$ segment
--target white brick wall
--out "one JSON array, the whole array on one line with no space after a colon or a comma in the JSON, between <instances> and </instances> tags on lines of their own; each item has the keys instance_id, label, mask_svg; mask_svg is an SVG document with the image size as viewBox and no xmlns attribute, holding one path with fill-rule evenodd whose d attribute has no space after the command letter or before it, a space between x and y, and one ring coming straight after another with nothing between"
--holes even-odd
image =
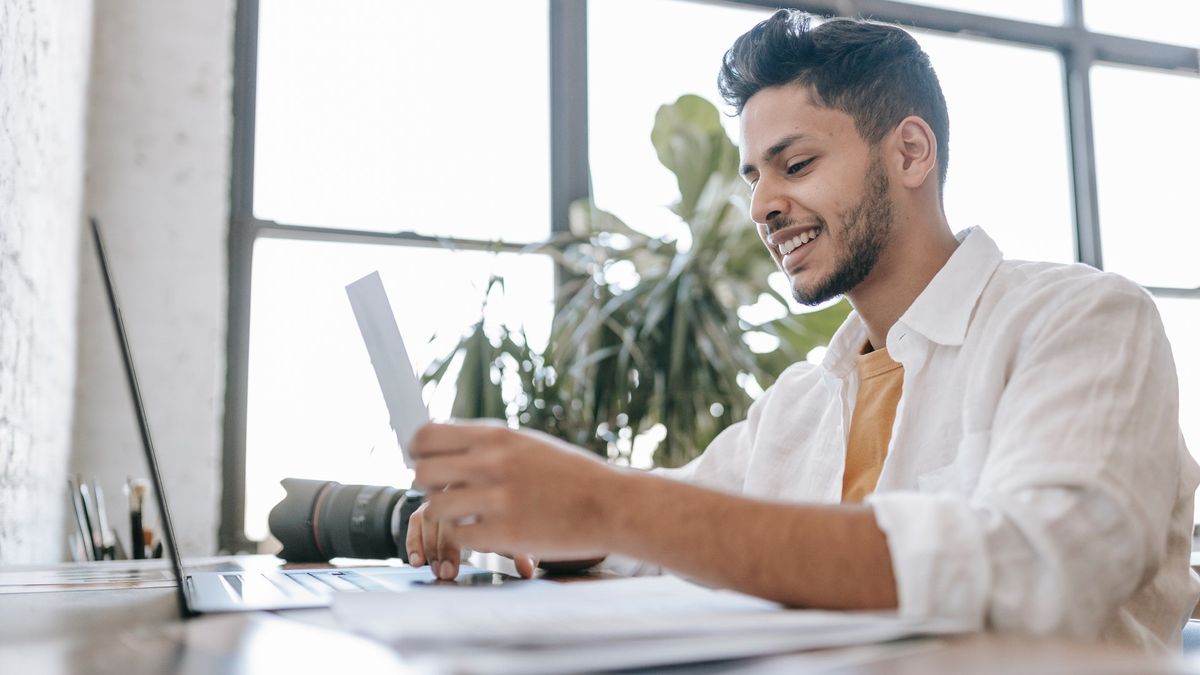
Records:
<instances>
[{"instance_id":1,"label":"white brick wall","mask_svg":"<svg viewBox=\"0 0 1200 675\"><path fill-rule=\"evenodd\" d=\"M226 269L234 18L232 0L178 0L167 3L142 0L106 0L96 6L88 131L87 207L103 224L146 406L176 524L176 535L185 556L214 553L219 511L227 273ZM128 474L147 475L123 371L90 242L82 257L79 291L79 361L72 469L100 480L106 488L110 513L124 511L119 489Z\"/></svg>"},{"instance_id":2,"label":"white brick wall","mask_svg":"<svg viewBox=\"0 0 1200 675\"><path fill-rule=\"evenodd\" d=\"M64 553L65 487L75 375L75 323L78 255L85 148L84 125L91 29L92 1L18 2L0 0L0 565L59 561Z\"/></svg>"}]
</instances>

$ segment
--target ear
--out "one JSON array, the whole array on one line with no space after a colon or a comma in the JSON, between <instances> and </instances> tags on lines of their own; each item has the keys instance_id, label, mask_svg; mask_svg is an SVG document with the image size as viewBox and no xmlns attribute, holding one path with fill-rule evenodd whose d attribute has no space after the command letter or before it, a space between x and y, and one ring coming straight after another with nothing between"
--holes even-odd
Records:
<instances>
[{"instance_id":1,"label":"ear","mask_svg":"<svg viewBox=\"0 0 1200 675\"><path fill-rule=\"evenodd\" d=\"M938 150L936 137L927 123L919 116L909 116L902 120L893 132L895 167L899 173L899 180L906 188L915 189L921 187L931 176L936 183L937 177Z\"/></svg>"}]
</instances>

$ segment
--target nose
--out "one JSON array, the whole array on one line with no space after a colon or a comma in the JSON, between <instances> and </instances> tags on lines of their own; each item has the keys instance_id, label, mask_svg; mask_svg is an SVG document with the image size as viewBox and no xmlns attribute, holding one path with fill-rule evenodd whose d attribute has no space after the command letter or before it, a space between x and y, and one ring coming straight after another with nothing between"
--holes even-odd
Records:
<instances>
[{"instance_id":1,"label":"nose","mask_svg":"<svg viewBox=\"0 0 1200 675\"><path fill-rule=\"evenodd\" d=\"M769 177L764 175L760 177L752 196L750 214L753 221L766 226L768 231L772 231L778 227L777 223L788 211L788 201L785 195Z\"/></svg>"}]
</instances>

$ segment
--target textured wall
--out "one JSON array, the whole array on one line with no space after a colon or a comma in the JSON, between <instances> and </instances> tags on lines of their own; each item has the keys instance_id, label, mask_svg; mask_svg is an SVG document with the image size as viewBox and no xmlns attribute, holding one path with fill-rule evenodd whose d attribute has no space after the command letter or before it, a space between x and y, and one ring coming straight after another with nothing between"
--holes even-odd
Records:
<instances>
[{"instance_id":1,"label":"textured wall","mask_svg":"<svg viewBox=\"0 0 1200 675\"><path fill-rule=\"evenodd\" d=\"M65 474L69 449L75 362L75 324L77 269L85 147L84 122L91 29L91 0L45 2L0 0L0 565L58 561L64 553Z\"/></svg>"},{"instance_id":2,"label":"textured wall","mask_svg":"<svg viewBox=\"0 0 1200 675\"><path fill-rule=\"evenodd\" d=\"M167 3L138 0L103 0L96 5L88 136L87 207L103 224L124 314L183 554L198 555L215 552L219 505L227 273L226 266L231 116L233 0L178 0ZM90 244L81 255L78 374L74 469L105 484L110 511L122 508L119 488L128 474L145 475L132 408Z\"/></svg>"}]
</instances>

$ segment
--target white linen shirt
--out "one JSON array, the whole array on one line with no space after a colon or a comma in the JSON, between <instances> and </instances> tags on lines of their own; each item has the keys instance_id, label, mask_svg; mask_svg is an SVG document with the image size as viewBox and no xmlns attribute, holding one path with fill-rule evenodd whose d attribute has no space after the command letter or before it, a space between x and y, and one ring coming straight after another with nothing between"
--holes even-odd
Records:
<instances>
[{"instance_id":1,"label":"white linen shirt","mask_svg":"<svg viewBox=\"0 0 1200 675\"><path fill-rule=\"evenodd\" d=\"M1122 277L1085 266L1003 260L998 247L980 228L962 232L958 249L885 337L890 356L904 365L903 389L885 462L875 492L866 499L888 541L902 617L953 619L971 627L1096 639L1154 648L1180 644L1180 629L1200 596L1200 579L1189 570L1194 496L1200 472L1181 439L1175 366L1155 304L1144 290ZM822 364L795 363L751 406L747 419L724 430L697 460L663 475L746 496L798 502L840 502L847 437L857 385L855 358L867 338L865 323L853 312L833 338Z\"/></svg>"}]
</instances>

